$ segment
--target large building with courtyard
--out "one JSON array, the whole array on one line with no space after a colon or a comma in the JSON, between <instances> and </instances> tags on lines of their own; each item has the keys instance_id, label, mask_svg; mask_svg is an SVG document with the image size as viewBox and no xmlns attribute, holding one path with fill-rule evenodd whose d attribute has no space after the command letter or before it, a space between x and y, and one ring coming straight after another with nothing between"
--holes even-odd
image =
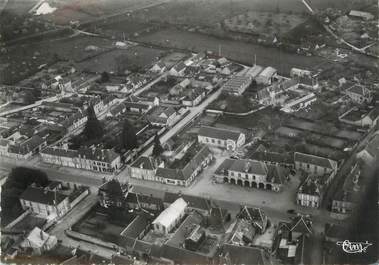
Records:
<instances>
[{"instance_id":1,"label":"large building with courtyard","mask_svg":"<svg viewBox=\"0 0 379 265\"><path fill-rule=\"evenodd\" d=\"M277 165L268 165L263 162L258 161L254 160L244 159L239 160L231 159L225 159L223 163L219 166L214 175L218 183L226 183L239 185L245 187L257 188L261 189L270 190L278 192L282 189L282 186L287 176L287 170Z\"/></svg>"},{"instance_id":2,"label":"large building with courtyard","mask_svg":"<svg viewBox=\"0 0 379 265\"><path fill-rule=\"evenodd\" d=\"M218 147L232 151L234 151L245 143L245 138L246 140L245 134L241 133L241 132L224 129L206 126L200 128L198 135L198 142L204 144L211 146Z\"/></svg>"}]
</instances>

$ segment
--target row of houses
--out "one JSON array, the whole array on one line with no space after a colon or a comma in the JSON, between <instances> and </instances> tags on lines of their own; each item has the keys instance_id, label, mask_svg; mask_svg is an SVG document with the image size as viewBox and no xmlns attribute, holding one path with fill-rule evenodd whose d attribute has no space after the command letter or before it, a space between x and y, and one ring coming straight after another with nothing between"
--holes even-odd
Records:
<instances>
[{"instance_id":1,"label":"row of houses","mask_svg":"<svg viewBox=\"0 0 379 265\"><path fill-rule=\"evenodd\" d=\"M54 147L48 147L39 152L40 153L43 161L47 163L74 168L90 170L95 171L108 173L113 172L121 168L121 159L119 154L110 149L88 148L82 148L78 150L74 150L62 148Z\"/></svg>"},{"instance_id":2,"label":"row of houses","mask_svg":"<svg viewBox=\"0 0 379 265\"><path fill-rule=\"evenodd\" d=\"M210 164L213 159L213 154L207 146L202 146L196 154L185 164L183 168L173 168L165 167L164 162L159 162L155 159L148 157L141 156L129 166L130 172L130 176L133 178L152 181L166 184L182 186L189 186L200 172Z\"/></svg>"}]
</instances>

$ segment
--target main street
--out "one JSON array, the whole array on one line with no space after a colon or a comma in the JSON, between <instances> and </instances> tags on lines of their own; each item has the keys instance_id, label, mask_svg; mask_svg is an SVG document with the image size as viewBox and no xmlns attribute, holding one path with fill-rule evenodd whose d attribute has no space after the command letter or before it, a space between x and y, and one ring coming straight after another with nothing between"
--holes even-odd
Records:
<instances>
[{"instance_id":1,"label":"main street","mask_svg":"<svg viewBox=\"0 0 379 265\"><path fill-rule=\"evenodd\" d=\"M197 106L189 108L190 111L191 112L176 124L169 130L160 137L160 141L163 143L167 141L172 137L182 130L185 126L201 114L206 108L209 104L218 98L222 91L223 90L219 89L217 91L212 94L205 100L200 104ZM143 152L142 156L147 156L151 155L153 149L153 145ZM126 174L124 173L126 172L122 173L120 174Z\"/></svg>"}]
</instances>

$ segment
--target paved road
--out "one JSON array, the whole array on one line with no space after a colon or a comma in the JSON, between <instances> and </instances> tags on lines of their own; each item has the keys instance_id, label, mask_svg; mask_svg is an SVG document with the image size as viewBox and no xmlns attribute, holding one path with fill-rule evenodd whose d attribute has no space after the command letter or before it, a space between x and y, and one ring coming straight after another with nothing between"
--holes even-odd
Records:
<instances>
[{"instance_id":1,"label":"paved road","mask_svg":"<svg viewBox=\"0 0 379 265\"><path fill-rule=\"evenodd\" d=\"M351 171L352 165L353 167L356 160L356 158L357 152L367 145L368 144L370 139L376 131L372 129L360 142L354 149L347 160L341 166L338 171L332 182L327 190L322 202L322 207L326 209L330 206L331 201L332 201L334 196L338 190L343 184L346 178Z\"/></svg>"},{"instance_id":2,"label":"paved road","mask_svg":"<svg viewBox=\"0 0 379 265\"><path fill-rule=\"evenodd\" d=\"M190 122L201 114L206 108L209 104L218 98L221 93L221 89L219 89L211 95L199 105L194 107L189 108L190 111L191 112L176 124L168 131L164 134L162 135L160 139L162 143L166 142L168 140L179 132ZM153 149L153 145L151 147L144 151L143 156L147 156L151 155Z\"/></svg>"}]
</instances>

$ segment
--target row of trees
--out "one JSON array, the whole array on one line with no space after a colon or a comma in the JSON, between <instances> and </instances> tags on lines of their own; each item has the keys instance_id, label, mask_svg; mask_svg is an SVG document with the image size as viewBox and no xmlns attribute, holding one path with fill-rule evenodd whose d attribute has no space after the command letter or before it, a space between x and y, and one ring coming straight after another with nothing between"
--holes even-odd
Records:
<instances>
[{"instance_id":1,"label":"row of trees","mask_svg":"<svg viewBox=\"0 0 379 265\"><path fill-rule=\"evenodd\" d=\"M13 168L9 175L5 184L3 185L1 195L1 210L2 224L4 225L15 218L23 212L19 199L20 195L24 192L27 187L34 183L38 186L44 187L48 185L49 182L46 173L40 170L30 168L22 167Z\"/></svg>"}]
</instances>

